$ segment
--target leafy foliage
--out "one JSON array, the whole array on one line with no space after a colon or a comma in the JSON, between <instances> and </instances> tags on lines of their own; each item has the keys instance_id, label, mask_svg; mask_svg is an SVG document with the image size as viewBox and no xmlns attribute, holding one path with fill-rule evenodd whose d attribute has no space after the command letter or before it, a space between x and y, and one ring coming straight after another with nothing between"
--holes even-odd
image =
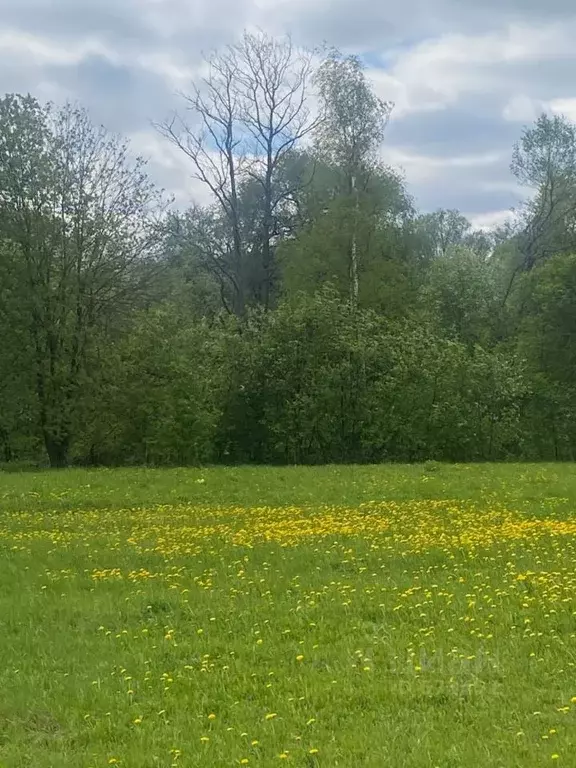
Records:
<instances>
[{"instance_id":1,"label":"leafy foliage","mask_svg":"<svg viewBox=\"0 0 576 768\"><path fill-rule=\"evenodd\" d=\"M523 134L513 151L512 170L532 194L508 229L480 232L457 210L418 213L400 172L381 163L380 149L393 105L374 94L360 60L332 49L314 72L312 54L261 33L246 33L238 44L207 56L205 79L194 83L185 103L196 119L173 118L160 127L212 194L212 204L170 211L125 141L94 125L83 108L43 106L31 96L7 95L0 104L0 459L102 464L307 463L402 461L475 461L517 457L563 459L576 457L576 257L574 195L576 188L576 128L564 118L543 116ZM311 83L316 88L317 110L308 99Z\"/></svg>"}]
</instances>

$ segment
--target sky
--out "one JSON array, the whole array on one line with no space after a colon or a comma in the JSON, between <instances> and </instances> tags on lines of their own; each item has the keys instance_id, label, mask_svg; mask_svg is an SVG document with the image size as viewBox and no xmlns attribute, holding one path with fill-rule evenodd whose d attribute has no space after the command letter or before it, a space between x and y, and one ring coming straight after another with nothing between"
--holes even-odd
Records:
<instances>
[{"instance_id":1,"label":"sky","mask_svg":"<svg viewBox=\"0 0 576 768\"><path fill-rule=\"evenodd\" d=\"M367 74L379 96L395 103L383 150L385 161L404 172L408 187L420 209L457 208L483 229L504 222L523 195L509 169L513 144L541 111L576 118L576 5L573 0L327 0L0 0L0 92L30 92L42 101L78 101L88 108L94 121L130 138L134 150L148 158L150 175L182 201L206 202L206 191L192 178L186 160L155 131L153 123L162 121L181 103L177 93L186 91L201 66L203 54L234 41L244 29L257 28L278 36L290 34L296 44L313 48L327 42L368 61Z\"/></svg>"}]
</instances>

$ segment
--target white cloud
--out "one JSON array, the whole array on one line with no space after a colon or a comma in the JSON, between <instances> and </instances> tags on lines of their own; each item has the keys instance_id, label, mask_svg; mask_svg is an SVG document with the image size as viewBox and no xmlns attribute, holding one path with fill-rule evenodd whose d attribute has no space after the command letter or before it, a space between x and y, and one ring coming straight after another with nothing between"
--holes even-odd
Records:
<instances>
[{"instance_id":1,"label":"white cloud","mask_svg":"<svg viewBox=\"0 0 576 768\"><path fill-rule=\"evenodd\" d=\"M147 52L136 56L134 62L143 69L158 75L164 79L168 87L175 91L185 90L192 80L198 75L202 68L201 64L195 67L187 65L185 60L175 54L171 54L161 51L155 52Z\"/></svg>"},{"instance_id":2,"label":"white cloud","mask_svg":"<svg viewBox=\"0 0 576 768\"><path fill-rule=\"evenodd\" d=\"M88 56L93 55L101 56L113 62L118 61L120 57L97 40L88 38L71 45L63 46L47 38L14 30L7 30L0 33L0 55L7 55L25 61L28 65L31 61L38 65L50 65L71 66L76 65Z\"/></svg>"},{"instance_id":3,"label":"white cloud","mask_svg":"<svg viewBox=\"0 0 576 768\"><path fill-rule=\"evenodd\" d=\"M382 151L382 155L385 162L392 166L401 168L405 171L407 180L413 184L427 182L441 176L449 169L461 169L466 170L500 164L504 158L500 152L490 152L477 154L446 157L428 156L411 152L398 147L385 145Z\"/></svg>"},{"instance_id":4,"label":"white cloud","mask_svg":"<svg viewBox=\"0 0 576 768\"><path fill-rule=\"evenodd\" d=\"M507 93L518 78L517 65L569 58L576 61L576 50L573 45L574 25L556 23L537 27L513 24L504 29L482 34L452 34L424 41L393 56L388 69L371 68L369 74L379 95L396 101L393 117L397 119L408 113L442 109L456 102L463 95ZM518 102L511 105L510 110L518 109ZM527 97L521 97L525 108Z\"/></svg>"},{"instance_id":5,"label":"white cloud","mask_svg":"<svg viewBox=\"0 0 576 768\"><path fill-rule=\"evenodd\" d=\"M471 222L473 229L488 231L492 230L507 223L512 221L514 217L514 213L510 210L501 210L499 211L494 211L477 214L478 213L467 214L467 217Z\"/></svg>"},{"instance_id":6,"label":"white cloud","mask_svg":"<svg viewBox=\"0 0 576 768\"><path fill-rule=\"evenodd\" d=\"M160 184L166 188L168 192L174 195L176 207L187 207L194 203L200 205L208 205L214 202L214 198L207 185L192 176L193 169L190 161L179 148L158 133L151 130L135 132L129 136L131 149L135 154L139 155L148 161L148 167Z\"/></svg>"},{"instance_id":7,"label":"white cloud","mask_svg":"<svg viewBox=\"0 0 576 768\"><path fill-rule=\"evenodd\" d=\"M554 99L548 102L546 106L550 112L556 115L562 115L566 117L571 121L576 122L576 97L571 97L565 98Z\"/></svg>"},{"instance_id":8,"label":"white cloud","mask_svg":"<svg viewBox=\"0 0 576 768\"><path fill-rule=\"evenodd\" d=\"M89 106L95 120L133 134L135 149L150 157L151 168L161 184L173 190L180 201L209 201L204 185L191 179L186 159L150 129L148 119L162 120L177 102L175 91L189 91L189 83L201 72L201 53L235 39L243 28L259 26L278 35L292 32L296 43L322 44L324 36L347 52L363 53L372 64L367 73L380 97L395 101L389 143L382 152L387 162L404 168L411 191L426 207L451 204L492 221L505 214L504 207L522 196L507 169L512 144L522 128L544 110L576 120L576 8L571 0L551 0L547 6L536 0L407 0L394 4L373 0L124 0L51 0L3 0L3 28L0 32L0 81L5 90L29 90L42 99L78 98Z\"/></svg>"},{"instance_id":9,"label":"white cloud","mask_svg":"<svg viewBox=\"0 0 576 768\"><path fill-rule=\"evenodd\" d=\"M190 65L180 52L161 50L145 51L140 53L131 51L120 52L105 45L100 41L89 37L64 46L44 37L15 31L0 32L0 55L7 55L14 59L20 59L27 65L33 64L37 66L76 66L89 57L100 57L112 64L137 67L162 77L172 91L183 89L203 70L203 63L199 57L195 66Z\"/></svg>"},{"instance_id":10,"label":"white cloud","mask_svg":"<svg viewBox=\"0 0 576 768\"><path fill-rule=\"evenodd\" d=\"M525 123L534 121L538 116L544 112L565 116L571 121L576 122L576 97L569 97L552 99L548 101L544 100L531 98L525 95L513 97L507 104L503 111L503 116L505 120Z\"/></svg>"},{"instance_id":11,"label":"white cloud","mask_svg":"<svg viewBox=\"0 0 576 768\"><path fill-rule=\"evenodd\" d=\"M519 94L510 98L502 111L502 115L505 120L511 122L519 122L524 123L534 121L545 108L544 102L530 97L524 94Z\"/></svg>"},{"instance_id":12,"label":"white cloud","mask_svg":"<svg viewBox=\"0 0 576 768\"><path fill-rule=\"evenodd\" d=\"M524 199L526 197L527 191L526 187L521 186L510 173L509 179L485 179L480 181L478 185L481 190L485 192L506 192L511 194L518 200Z\"/></svg>"}]
</instances>

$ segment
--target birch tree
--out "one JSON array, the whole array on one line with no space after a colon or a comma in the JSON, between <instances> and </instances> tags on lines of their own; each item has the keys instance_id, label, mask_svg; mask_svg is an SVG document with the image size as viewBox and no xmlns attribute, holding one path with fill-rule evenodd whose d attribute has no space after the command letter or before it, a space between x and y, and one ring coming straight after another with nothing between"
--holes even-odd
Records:
<instances>
[{"instance_id":1,"label":"birch tree","mask_svg":"<svg viewBox=\"0 0 576 768\"><path fill-rule=\"evenodd\" d=\"M323 119L315 129L315 142L318 153L323 160L338 168L341 174L343 193L349 197L354 210L349 252L350 298L353 306L357 306L359 285L357 231L360 195L365 188L374 169L378 164L378 153L382 143L386 126L392 109L392 103L381 99L374 93L367 80L362 63L356 55L344 56L334 48L323 62L315 76Z\"/></svg>"}]
</instances>

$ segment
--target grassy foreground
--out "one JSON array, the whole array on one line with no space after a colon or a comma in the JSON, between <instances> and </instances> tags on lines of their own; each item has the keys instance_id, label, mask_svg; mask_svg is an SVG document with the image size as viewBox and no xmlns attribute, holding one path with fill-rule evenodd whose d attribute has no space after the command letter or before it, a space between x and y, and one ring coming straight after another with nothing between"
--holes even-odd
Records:
<instances>
[{"instance_id":1,"label":"grassy foreground","mask_svg":"<svg viewBox=\"0 0 576 768\"><path fill-rule=\"evenodd\" d=\"M576 744L576 468L572 465L432 466L176 470L106 470L0 474L0 766L46 768L266 766L433 768L575 766Z\"/></svg>"}]
</instances>

